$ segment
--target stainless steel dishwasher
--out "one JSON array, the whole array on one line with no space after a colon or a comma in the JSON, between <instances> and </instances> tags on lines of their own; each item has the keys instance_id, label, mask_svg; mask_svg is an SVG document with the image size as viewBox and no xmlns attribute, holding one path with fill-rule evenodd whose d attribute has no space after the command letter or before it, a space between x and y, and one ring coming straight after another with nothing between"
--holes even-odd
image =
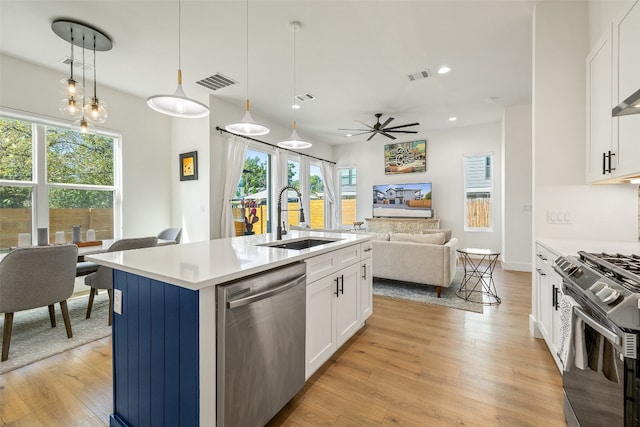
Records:
<instances>
[{"instance_id":1,"label":"stainless steel dishwasher","mask_svg":"<svg viewBox=\"0 0 640 427\"><path fill-rule=\"evenodd\" d=\"M303 387L305 378L306 267L304 263L296 263L218 286L217 295L217 425L235 427L263 426Z\"/></svg>"}]
</instances>

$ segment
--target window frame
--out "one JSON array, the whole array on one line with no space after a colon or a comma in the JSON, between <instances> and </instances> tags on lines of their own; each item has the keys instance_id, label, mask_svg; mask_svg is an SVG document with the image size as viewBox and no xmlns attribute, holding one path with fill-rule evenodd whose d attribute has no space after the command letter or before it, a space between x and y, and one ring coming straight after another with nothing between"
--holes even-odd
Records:
<instances>
[{"instance_id":1,"label":"window frame","mask_svg":"<svg viewBox=\"0 0 640 427\"><path fill-rule=\"evenodd\" d=\"M463 156L463 216L464 232L494 232L494 200L495 196L494 183L494 152L485 152L487 153L469 154ZM488 227L479 228L477 227L469 227L467 220L468 216L467 211L468 206L467 203L469 190L467 186L468 160L474 158L484 158L484 174L485 180L489 180L489 223ZM486 159L490 159L488 164ZM486 177L488 173L490 177Z\"/></svg>"},{"instance_id":2,"label":"window frame","mask_svg":"<svg viewBox=\"0 0 640 427\"><path fill-rule=\"evenodd\" d=\"M349 173L350 182L355 174L356 180L355 183L351 183L347 185L354 185L356 190L356 197L353 199L356 200L356 215L355 220L357 220L357 165L338 165L337 168L337 172L339 183L337 191L338 195L339 204L338 215L338 222L337 227L340 228L348 229L353 227L353 224L343 224L343 211L342 206L343 194L342 173L341 175L342 170L356 170L354 174Z\"/></svg>"}]
</instances>

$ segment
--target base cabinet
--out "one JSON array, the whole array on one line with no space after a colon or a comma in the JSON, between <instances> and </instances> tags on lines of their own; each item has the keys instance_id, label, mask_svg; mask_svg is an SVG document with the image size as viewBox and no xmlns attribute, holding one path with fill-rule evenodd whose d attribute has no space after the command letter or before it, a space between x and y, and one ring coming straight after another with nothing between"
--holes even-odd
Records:
<instances>
[{"instance_id":1,"label":"base cabinet","mask_svg":"<svg viewBox=\"0 0 640 427\"><path fill-rule=\"evenodd\" d=\"M562 279L553 268L554 260L560 255L537 243L536 248L536 266L537 326L541 336L545 341L559 369L562 373L562 366L558 355L560 346L561 328L560 315L559 308L562 295Z\"/></svg>"},{"instance_id":2,"label":"base cabinet","mask_svg":"<svg viewBox=\"0 0 640 427\"><path fill-rule=\"evenodd\" d=\"M307 308L306 331L306 375L307 379L330 358L332 354L358 331L372 311L371 258L369 249L365 258L361 259L362 250L359 244L331 253L322 255L309 259L307 263L307 275L308 279L306 301ZM364 276L365 264L367 264L366 276ZM361 245L370 245L369 241Z\"/></svg>"}]
</instances>

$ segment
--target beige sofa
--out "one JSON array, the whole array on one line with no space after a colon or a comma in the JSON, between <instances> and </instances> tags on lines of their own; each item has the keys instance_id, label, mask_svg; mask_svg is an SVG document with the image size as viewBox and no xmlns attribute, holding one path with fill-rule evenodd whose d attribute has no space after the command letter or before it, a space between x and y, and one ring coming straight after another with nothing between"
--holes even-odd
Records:
<instances>
[{"instance_id":1,"label":"beige sofa","mask_svg":"<svg viewBox=\"0 0 640 427\"><path fill-rule=\"evenodd\" d=\"M456 272L456 251L457 239L451 237L451 230L443 229L436 230L423 230L422 234L388 233L376 233L373 242L373 277L418 283L437 287L437 296L440 297L442 287L450 287Z\"/></svg>"}]
</instances>

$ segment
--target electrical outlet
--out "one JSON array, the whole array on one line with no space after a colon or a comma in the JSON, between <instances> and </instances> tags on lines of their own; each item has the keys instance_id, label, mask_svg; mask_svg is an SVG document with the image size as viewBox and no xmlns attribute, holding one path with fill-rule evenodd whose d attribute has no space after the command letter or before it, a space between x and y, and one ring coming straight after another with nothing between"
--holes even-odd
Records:
<instances>
[{"instance_id":1,"label":"electrical outlet","mask_svg":"<svg viewBox=\"0 0 640 427\"><path fill-rule=\"evenodd\" d=\"M118 289L114 289L113 311L118 314L122 314L122 291Z\"/></svg>"},{"instance_id":2,"label":"electrical outlet","mask_svg":"<svg viewBox=\"0 0 640 427\"><path fill-rule=\"evenodd\" d=\"M571 224L571 213L568 211L547 211L547 222L550 224Z\"/></svg>"}]
</instances>

